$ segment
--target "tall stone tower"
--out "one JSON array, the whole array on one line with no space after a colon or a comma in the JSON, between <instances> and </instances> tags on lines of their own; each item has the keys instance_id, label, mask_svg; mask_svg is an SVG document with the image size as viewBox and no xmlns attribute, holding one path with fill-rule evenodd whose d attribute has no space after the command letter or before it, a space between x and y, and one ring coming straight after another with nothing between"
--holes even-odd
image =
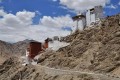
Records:
<instances>
[{"instance_id":1,"label":"tall stone tower","mask_svg":"<svg viewBox=\"0 0 120 80\"><path fill-rule=\"evenodd\" d=\"M103 7L101 6L95 6L94 8L87 10L86 15L86 22L87 24L85 25L90 26L91 24L91 23L95 22L100 19L104 17L103 11Z\"/></svg>"}]
</instances>

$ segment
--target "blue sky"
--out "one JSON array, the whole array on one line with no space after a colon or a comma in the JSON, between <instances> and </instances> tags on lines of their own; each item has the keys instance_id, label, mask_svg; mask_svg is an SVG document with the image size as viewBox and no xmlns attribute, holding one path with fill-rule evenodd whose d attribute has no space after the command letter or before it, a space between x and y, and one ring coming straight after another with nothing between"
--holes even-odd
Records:
<instances>
[{"instance_id":1,"label":"blue sky","mask_svg":"<svg viewBox=\"0 0 120 80\"><path fill-rule=\"evenodd\" d=\"M75 15L79 12L94 7L92 6L101 5L104 7L104 12L105 16L110 15L108 16L120 13L120 0L1 0L0 3L0 40L2 40L14 42L26 39L34 39L39 41L44 39L48 37L52 37L57 35L64 36L69 34L70 32L70 27L74 26L74 24L72 21L71 17ZM40 36L42 37L37 37Z\"/></svg>"},{"instance_id":2,"label":"blue sky","mask_svg":"<svg viewBox=\"0 0 120 80\"><path fill-rule=\"evenodd\" d=\"M64 15L69 14L72 16L76 15L75 14L74 12L70 11L70 9L65 9L60 6L64 6L62 5L61 5L59 0L3 0L0 4L1 7L3 7L5 11L9 13L9 12L15 14L19 11L27 10L28 11L35 12L35 11L39 13L37 14L36 15L34 19L34 23L38 23L40 18L45 15L46 16L52 16L52 17L56 16L60 16ZM111 0L111 2L105 6L109 6L104 8L105 15L112 15L116 14L120 12L120 0Z\"/></svg>"},{"instance_id":3,"label":"blue sky","mask_svg":"<svg viewBox=\"0 0 120 80\"><path fill-rule=\"evenodd\" d=\"M68 14L72 15L72 16L76 14L68 11L68 10L61 8L61 4L60 6L59 1L45 0L3 0L0 4L0 6L4 8L5 11L9 13L9 12L15 14L16 14L16 12L25 10L33 12L37 12L39 13L35 15L37 16L34 18L34 23L38 23L39 19L44 16L52 16L50 17L57 16L62 16Z\"/></svg>"},{"instance_id":4,"label":"blue sky","mask_svg":"<svg viewBox=\"0 0 120 80\"><path fill-rule=\"evenodd\" d=\"M106 5L105 9L104 7L105 15L114 15L120 13L120 0L111 0L111 3Z\"/></svg>"},{"instance_id":5,"label":"blue sky","mask_svg":"<svg viewBox=\"0 0 120 80\"><path fill-rule=\"evenodd\" d=\"M60 6L59 1L45 0L3 0L0 5L0 6L4 7L4 10L8 12L11 12L15 14L16 12L24 10L24 9L28 11L33 11L31 12L35 11L38 11L42 13L42 15L48 15L53 16L64 15L69 13L67 10L60 8L61 4Z\"/></svg>"}]
</instances>

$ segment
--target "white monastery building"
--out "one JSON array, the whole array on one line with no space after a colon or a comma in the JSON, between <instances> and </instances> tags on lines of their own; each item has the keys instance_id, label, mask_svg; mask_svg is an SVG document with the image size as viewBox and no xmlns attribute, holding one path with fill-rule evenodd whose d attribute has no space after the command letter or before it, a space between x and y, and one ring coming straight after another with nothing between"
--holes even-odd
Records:
<instances>
[{"instance_id":1,"label":"white monastery building","mask_svg":"<svg viewBox=\"0 0 120 80\"><path fill-rule=\"evenodd\" d=\"M104 18L103 9L103 7L101 6L95 6L95 7L90 9L85 12L85 16L84 14L79 14L76 16L72 17L72 18L76 25L72 28L73 32L76 30L79 30L77 29L82 30L86 28L86 27L90 27L91 24L94 23L102 18ZM75 28L75 26L76 26L76 27Z\"/></svg>"}]
</instances>

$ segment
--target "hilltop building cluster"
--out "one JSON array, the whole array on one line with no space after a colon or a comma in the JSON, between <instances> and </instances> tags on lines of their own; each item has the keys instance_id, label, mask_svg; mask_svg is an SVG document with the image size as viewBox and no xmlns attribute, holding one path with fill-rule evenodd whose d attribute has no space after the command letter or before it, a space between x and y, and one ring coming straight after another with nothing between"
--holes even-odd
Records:
<instances>
[{"instance_id":1,"label":"hilltop building cluster","mask_svg":"<svg viewBox=\"0 0 120 80\"><path fill-rule=\"evenodd\" d=\"M103 9L103 7L101 6L95 6L95 7L88 10L84 13L81 13L80 15L80 13L76 16L72 17L73 21L76 23L76 27L73 27L72 29L74 33L75 30L79 30L77 29L81 30L85 29L87 27L92 27L90 26L94 24L99 21L100 21L101 18L104 18Z\"/></svg>"}]
</instances>

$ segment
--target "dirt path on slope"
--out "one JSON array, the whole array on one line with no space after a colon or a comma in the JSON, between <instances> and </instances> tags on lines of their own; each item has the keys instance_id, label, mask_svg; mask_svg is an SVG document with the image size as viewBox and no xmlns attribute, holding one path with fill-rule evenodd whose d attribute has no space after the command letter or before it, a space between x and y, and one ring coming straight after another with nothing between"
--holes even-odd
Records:
<instances>
[{"instance_id":1,"label":"dirt path on slope","mask_svg":"<svg viewBox=\"0 0 120 80\"><path fill-rule=\"evenodd\" d=\"M89 75L95 78L95 80L120 80L120 77L114 75L108 74L103 74L91 72L87 72L75 71L69 70L57 69L44 66L38 65L35 66L38 71L40 70L44 70L45 73L49 75L55 76L56 75L85 75L83 74Z\"/></svg>"}]
</instances>

